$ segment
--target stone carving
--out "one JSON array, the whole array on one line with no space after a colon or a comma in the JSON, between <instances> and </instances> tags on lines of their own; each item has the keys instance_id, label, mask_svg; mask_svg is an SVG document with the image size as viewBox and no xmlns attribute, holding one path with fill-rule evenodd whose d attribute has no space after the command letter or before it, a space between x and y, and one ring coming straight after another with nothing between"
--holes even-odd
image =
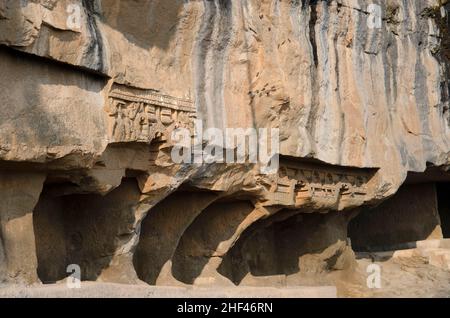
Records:
<instances>
[{"instance_id":1,"label":"stone carving","mask_svg":"<svg viewBox=\"0 0 450 318\"><path fill-rule=\"evenodd\" d=\"M262 287L268 298L275 285L284 293L293 286L336 285L340 295L347 297L360 295L410 297L415 284L424 296L450 296L450 271L445 275L423 263L414 252L410 261L385 260L386 253L355 258L354 252L363 252L429 238L450 237L450 47L450 0L405 1L401 0L377 1L326 1L192 1L0 0L0 249L0 297L5 281L18 296L28 295L17 288L36 286L44 294L59 287L65 296L75 295L63 283L69 264L79 264L83 283L79 296L85 297L85 290L104 298L113 289L127 297L127 290L142 290L142 282L164 286L182 286L166 290L167 295L182 297L187 283L210 286L223 295L252 296L252 291L236 291L234 285ZM397 280L378 290L367 287L367 266L378 260L383 262L382 281ZM192 141L182 132L178 149L170 138L176 126L191 127L197 114L202 120ZM271 174L264 163L278 148L281 158L281 170ZM383 17L381 28L369 28L366 22L378 20L374 13ZM258 129L258 148L254 146L248 128ZM417 275L406 275L397 267L411 267ZM448 254L435 254L429 262L435 264ZM272 141L273 128L279 128L278 145ZM246 160L241 165L236 158L242 149ZM105 285L105 291L99 290L99 283L115 283ZM202 129L221 128L222 137L215 131ZM380 168L376 171L361 168L368 166ZM232 137L235 147L225 144Z\"/></svg>"},{"instance_id":2,"label":"stone carving","mask_svg":"<svg viewBox=\"0 0 450 318\"><path fill-rule=\"evenodd\" d=\"M150 142L154 139L160 137L167 140L171 130L182 127L186 128L193 129L193 122L196 113L194 103L191 101L177 98L162 94L154 90L145 90L127 87L123 85L114 84L109 94L109 98L107 106L107 110L109 117L109 136L112 142Z\"/></svg>"},{"instance_id":3,"label":"stone carving","mask_svg":"<svg viewBox=\"0 0 450 318\"><path fill-rule=\"evenodd\" d=\"M363 169L351 169L314 165L290 163L285 163L280 166L279 176L275 186L270 191L269 199L270 205L283 205L298 208L312 205L316 208L339 208L339 206L356 206L364 203L368 192L367 185L372 174L371 172Z\"/></svg>"},{"instance_id":4,"label":"stone carving","mask_svg":"<svg viewBox=\"0 0 450 318\"><path fill-rule=\"evenodd\" d=\"M269 205L276 205L291 206L295 205L295 196L294 194L296 182L295 180L290 180L287 178L279 178L275 185L271 188L268 196L269 198L268 202L270 202Z\"/></svg>"},{"instance_id":5,"label":"stone carving","mask_svg":"<svg viewBox=\"0 0 450 318\"><path fill-rule=\"evenodd\" d=\"M42 0L41 3L42 6L50 10L53 10L57 4L57 1L55 0Z\"/></svg>"}]
</instances>

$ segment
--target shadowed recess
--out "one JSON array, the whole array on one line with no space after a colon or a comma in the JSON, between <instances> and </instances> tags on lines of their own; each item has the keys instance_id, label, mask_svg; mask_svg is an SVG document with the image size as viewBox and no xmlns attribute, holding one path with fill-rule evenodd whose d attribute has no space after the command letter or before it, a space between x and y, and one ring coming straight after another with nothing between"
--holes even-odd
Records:
<instances>
[{"instance_id":1,"label":"shadowed recess","mask_svg":"<svg viewBox=\"0 0 450 318\"><path fill-rule=\"evenodd\" d=\"M191 284L202 274L209 275L214 275L215 270L214 264L210 264L212 268L207 267L208 263L213 259L222 257L221 244L232 238L239 228L254 209L251 203L244 201L237 201L235 202L218 202L211 205L203 211L200 215L188 228L181 239L173 259L173 272L174 277L184 283ZM207 273L203 273L206 269Z\"/></svg>"},{"instance_id":2,"label":"shadowed recess","mask_svg":"<svg viewBox=\"0 0 450 318\"><path fill-rule=\"evenodd\" d=\"M157 283L157 280L165 264L170 261L175 251L181 237L185 231L200 213L210 204L217 199L218 195L211 192L176 192L168 197L151 209L149 213L142 223L139 243L133 257L133 261L138 277L144 281L153 285Z\"/></svg>"},{"instance_id":3,"label":"shadowed recess","mask_svg":"<svg viewBox=\"0 0 450 318\"><path fill-rule=\"evenodd\" d=\"M273 277L307 273L323 273L335 269L346 269L353 260L353 254L347 244L347 227L348 221L352 214L348 212L331 212L327 214L297 214L282 220L277 220L278 216L272 217L254 224L229 252L228 252L218 270L222 274L239 286L246 277L246 283L253 284L258 284L258 280Z\"/></svg>"},{"instance_id":4,"label":"shadowed recess","mask_svg":"<svg viewBox=\"0 0 450 318\"><path fill-rule=\"evenodd\" d=\"M134 233L133 225L135 220L134 208L140 197L140 192L135 179L129 178L124 178L120 186L105 196L97 194L75 194L58 197L52 196L51 185L45 185L39 201L33 212L33 219L36 241L38 264L38 275L42 282L47 283L55 282L68 276L66 269L69 264L78 264L81 269L81 279L95 281L104 269L108 267L117 249L130 239Z\"/></svg>"}]
</instances>

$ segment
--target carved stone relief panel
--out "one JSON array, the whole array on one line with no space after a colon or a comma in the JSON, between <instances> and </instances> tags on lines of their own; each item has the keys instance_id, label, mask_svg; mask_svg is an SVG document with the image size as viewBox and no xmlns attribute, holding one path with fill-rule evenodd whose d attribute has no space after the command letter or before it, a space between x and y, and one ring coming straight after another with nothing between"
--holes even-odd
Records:
<instances>
[{"instance_id":1,"label":"carved stone relief panel","mask_svg":"<svg viewBox=\"0 0 450 318\"><path fill-rule=\"evenodd\" d=\"M128 87L123 85L114 84L109 93L106 109L109 116L109 129L108 134L111 142L144 142L149 143L156 138L161 138L167 140L172 130L178 128L188 128L193 131L194 120L196 117L196 110L193 101L177 98L162 94L154 90L146 90Z\"/></svg>"},{"instance_id":2,"label":"carved stone relief panel","mask_svg":"<svg viewBox=\"0 0 450 318\"><path fill-rule=\"evenodd\" d=\"M277 181L275 186L270 189L268 205L283 205L294 208L313 207L316 209L329 209L338 210L344 208L359 206L365 203L368 192L368 184L375 171L374 169L366 169L352 168L286 161L288 162L281 162Z\"/></svg>"}]
</instances>

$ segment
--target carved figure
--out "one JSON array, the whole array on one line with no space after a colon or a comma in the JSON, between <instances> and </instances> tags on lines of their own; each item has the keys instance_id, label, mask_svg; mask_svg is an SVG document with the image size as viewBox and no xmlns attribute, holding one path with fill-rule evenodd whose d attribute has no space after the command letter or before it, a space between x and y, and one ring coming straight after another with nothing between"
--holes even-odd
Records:
<instances>
[{"instance_id":1,"label":"carved figure","mask_svg":"<svg viewBox=\"0 0 450 318\"><path fill-rule=\"evenodd\" d=\"M189 128L193 126L196 115L194 106L191 101L179 99L169 96L160 94L152 90L145 90L130 88L123 85L114 84L109 95L109 102L107 106L107 112L110 118L109 135L114 142L129 142L133 141L144 142L150 142L155 138L170 135L171 130L181 127Z\"/></svg>"}]
</instances>

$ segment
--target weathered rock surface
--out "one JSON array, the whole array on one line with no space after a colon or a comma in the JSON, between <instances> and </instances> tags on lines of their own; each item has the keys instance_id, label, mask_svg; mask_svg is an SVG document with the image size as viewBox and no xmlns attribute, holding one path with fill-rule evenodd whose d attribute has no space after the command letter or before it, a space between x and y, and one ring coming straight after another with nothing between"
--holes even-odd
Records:
<instances>
[{"instance_id":1,"label":"weathered rock surface","mask_svg":"<svg viewBox=\"0 0 450 318\"><path fill-rule=\"evenodd\" d=\"M448 237L450 230L450 204L446 198L450 185L450 82L450 3L445 0L405 1L396 0L376 1L371 5L359 0L299 1L103 0L0 0L0 282L10 284L56 283L66 278L69 264L80 266L82 280L124 284L228 286L238 285L259 286L337 285L340 295L349 295L347 282L366 280L353 251L376 251L412 241ZM241 128L238 137L245 137L246 129L279 129L279 170L266 175L259 164L248 160L243 163L203 162L175 163L172 152L177 141L172 133L184 127L193 140L208 129ZM236 150L218 143L221 151L232 153Z\"/></svg>"},{"instance_id":2,"label":"weathered rock surface","mask_svg":"<svg viewBox=\"0 0 450 318\"><path fill-rule=\"evenodd\" d=\"M1 216L0 221L2 253L2 260L0 267L2 267L0 280L8 282L27 283L35 282L38 278L36 272L37 262L35 246L35 239L33 225L33 210L39 199L39 194L42 188L45 176L41 173L25 172L17 173L1 172Z\"/></svg>"}]
</instances>

